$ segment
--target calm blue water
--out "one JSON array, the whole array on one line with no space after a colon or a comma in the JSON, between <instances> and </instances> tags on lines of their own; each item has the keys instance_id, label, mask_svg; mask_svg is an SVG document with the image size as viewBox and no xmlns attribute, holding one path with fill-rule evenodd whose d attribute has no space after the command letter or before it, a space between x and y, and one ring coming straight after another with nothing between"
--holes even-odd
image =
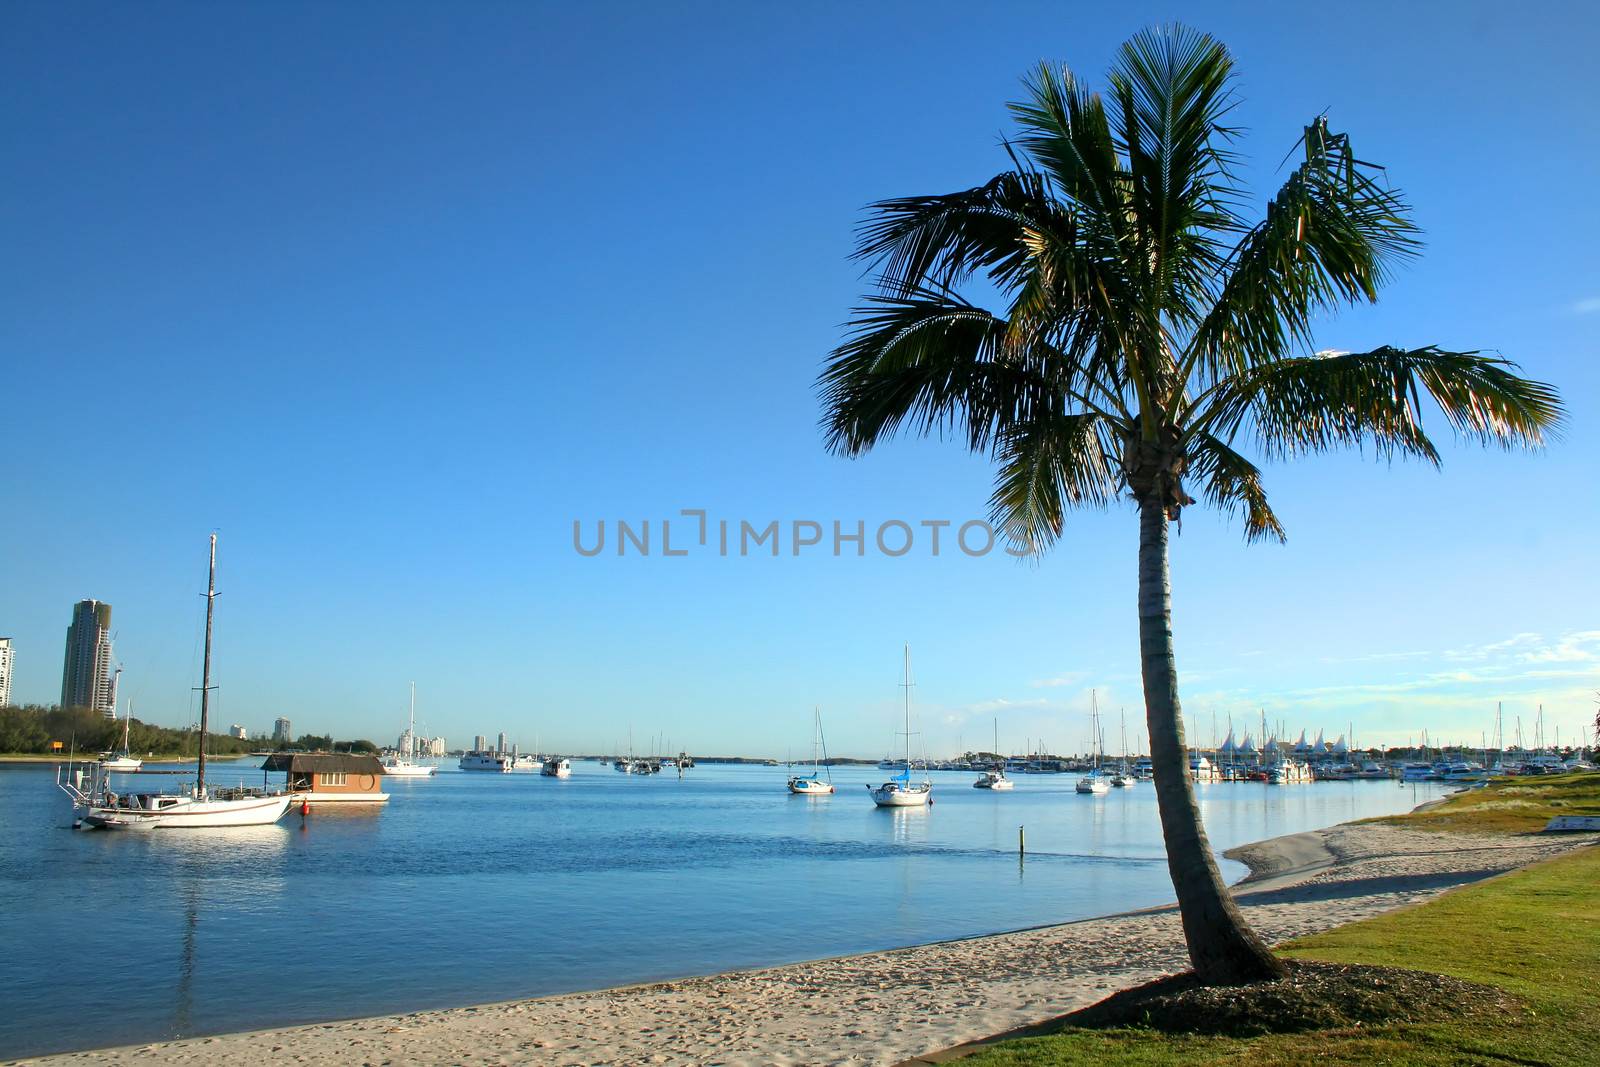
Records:
<instances>
[{"instance_id":1,"label":"calm blue water","mask_svg":"<svg viewBox=\"0 0 1600 1067\"><path fill-rule=\"evenodd\" d=\"M867 768L835 770L840 792L831 798L790 797L784 768L702 766L677 776L633 777L581 762L570 780L443 771L432 780L388 782L394 800L380 811L294 814L275 827L143 834L72 831L70 806L47 767L0 767L0 1005L0 1057L540 995L859 952L1057 922L1162 903L1171 898L1150 785L1095 798L1076 795L1071 775L1022 776L1010 795L974 790L970 773L936 773L932 810L878 811L861 787L883 773ZM1247 783L1200 786L1211 841L1218 848L1411 807L1440 793L1436 785L1353 782L1277 787ZM261 781L253 763L217 767L217 780ZM1026 824L1029 857L1018 864L1017 825ZM1228 862L1230 880L1246 872Z\"/></svg>"}]
</instances>

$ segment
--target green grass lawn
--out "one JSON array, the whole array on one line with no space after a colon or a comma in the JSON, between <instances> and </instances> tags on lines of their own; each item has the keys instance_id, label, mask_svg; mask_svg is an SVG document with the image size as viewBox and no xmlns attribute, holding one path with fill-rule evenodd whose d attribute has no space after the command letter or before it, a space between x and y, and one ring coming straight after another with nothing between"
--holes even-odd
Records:
<instances>
[{"instance_id":1,"label":"green grass lawn","mask_svg":"<svg viewBox=\"0 0 1600 1067\"><path fill-rule=\"evenodd\" d=\"M1506 990L1526 1004L1522 1014L1472 1017L1427 1024L1394 1025L1362 1030L1325 1030L1245 1039L1169 1035L1143 1030L1070 1031L998 1044L962 1061L963 1066L1102 1064L1337 1064L1600 1064L1600 848L1589 848L1511 874L1455 890L1423 905L1382 915L1281 946L1285 956L1352 964L1397 966L1446 974ZM1402 824L1425 820L1432 829L1479 829L1485 824L1543 825L1550 814L1595 814L1600 774L1524 781L1463 796L1435 812L1401 818Z\"/></svg>"},{"instance_id":2,"label":"green grass lawn","mask_svg":"<svg viewBox=\"0 0 1600 1067\"><path fill-rule=\"evenodd\" d=\"M1553 817L1559 815L1581 815L1600 816L1600 773L1588 773L1496 779L1485 788L1454 794L1443 804L1427 811L1379 818L1368 821L1419 829L1459 832L1514 833L1539 831Z\"/></svg>"}]
</instances>

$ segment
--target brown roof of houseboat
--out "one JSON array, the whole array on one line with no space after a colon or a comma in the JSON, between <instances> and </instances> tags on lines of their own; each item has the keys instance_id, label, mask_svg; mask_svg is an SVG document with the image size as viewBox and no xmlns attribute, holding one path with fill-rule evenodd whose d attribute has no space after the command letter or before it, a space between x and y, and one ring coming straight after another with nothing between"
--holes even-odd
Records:
<instances>
[{"instance_id":1,"label":"brown roof of houseboat","mask_svg":"<svg viewBox=\"0 0 1600 1067\"><path fill-rule=\"evenodd\" d=\"M285 752L269 754L261 768L266 771L297 773L339 773L382 774L382 765L376 756L341 753L298 753Z\"/></svg>"}]
</instances>

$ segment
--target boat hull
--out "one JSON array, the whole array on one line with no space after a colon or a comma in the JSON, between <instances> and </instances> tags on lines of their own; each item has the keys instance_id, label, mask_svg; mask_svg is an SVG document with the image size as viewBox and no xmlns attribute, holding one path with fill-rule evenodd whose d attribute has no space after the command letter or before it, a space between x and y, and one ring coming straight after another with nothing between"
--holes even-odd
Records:
<instances>
[{"instance_id":1,"label":"boat hull","mask_svg":"<svg viewBox=\"0 0 1600 1067\"><path fill-rule=\"evenodd\" d=\"M281 819L291 804L299 800L299 795L285 795L238 800L206 801L188 801L170 809L149 810L104 806L93 806L83 817L83 823L91 828L140 831L269 825Z\"/></svg>"},{"instance_id":2,"label":"boat hull","mask_svg":"<svg viewBox=\"0 0 1600 1067\"><path fill-rule=\"evenodd\" d=\"M130 773L139 771L142 767L142 760L134 758L115 758L117 759L103 760L99 761L102 770L115 773Z\"/></svg>"},{"instance_id":3,"label":"boat hull","mask_svg":"<svg viewBox=\"0 0 1600 1067\"><path fill-rule=\"evenodd\" d=\"M797 778L789 779L788 786L790 793L798 795L832 795L835 791L835 787L830 783L815 779Z\"/></svg>"},{"instance_id":4,"label":"boat hull","mask_svg":"<svg viewBox=\"0 0 1600 1067\"><path fill-rule=\"evenodd\" d=\"M383 775L387 777L408 778L421 778L432 777L435 773L437 768L431 765L412 765L402 766L384 766Z\"/></svg>"},{"instance_id":5,"label":"boat hull","mask_svg":"<svg viewBox=\"0 0 1600 1067\"><path fill-rule=\"evenodd\" d=\"M868 787L876 806L884 808L925 807L931 802L931 786L915 787L909 789L898 786L885 785L877 788Z\"/></svg>"}]
</instances>

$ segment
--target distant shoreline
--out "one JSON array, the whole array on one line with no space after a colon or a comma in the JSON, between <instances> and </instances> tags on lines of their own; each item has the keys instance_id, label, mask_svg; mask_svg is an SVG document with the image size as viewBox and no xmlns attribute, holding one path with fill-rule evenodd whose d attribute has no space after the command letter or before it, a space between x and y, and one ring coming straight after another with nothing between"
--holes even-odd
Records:
<instances>
[{"instance_id":1,"label":"distant shoreline","mask_svg":"<svg viewBox=\"0 0 1600 1067\"><path fill-rule=\"evenodd\" d=\"M0 765L13 764L19 765L44 764L92 763L97 759L88 755L69 756L56 754L0 754ZM197 758L191 755L172 754L158 755L136 757L148 762L171 763L195 763ZM207 762L233 761L251 758L256 753L238 753L234 754L207 755Z\"/></svg>"}]
</instances>

